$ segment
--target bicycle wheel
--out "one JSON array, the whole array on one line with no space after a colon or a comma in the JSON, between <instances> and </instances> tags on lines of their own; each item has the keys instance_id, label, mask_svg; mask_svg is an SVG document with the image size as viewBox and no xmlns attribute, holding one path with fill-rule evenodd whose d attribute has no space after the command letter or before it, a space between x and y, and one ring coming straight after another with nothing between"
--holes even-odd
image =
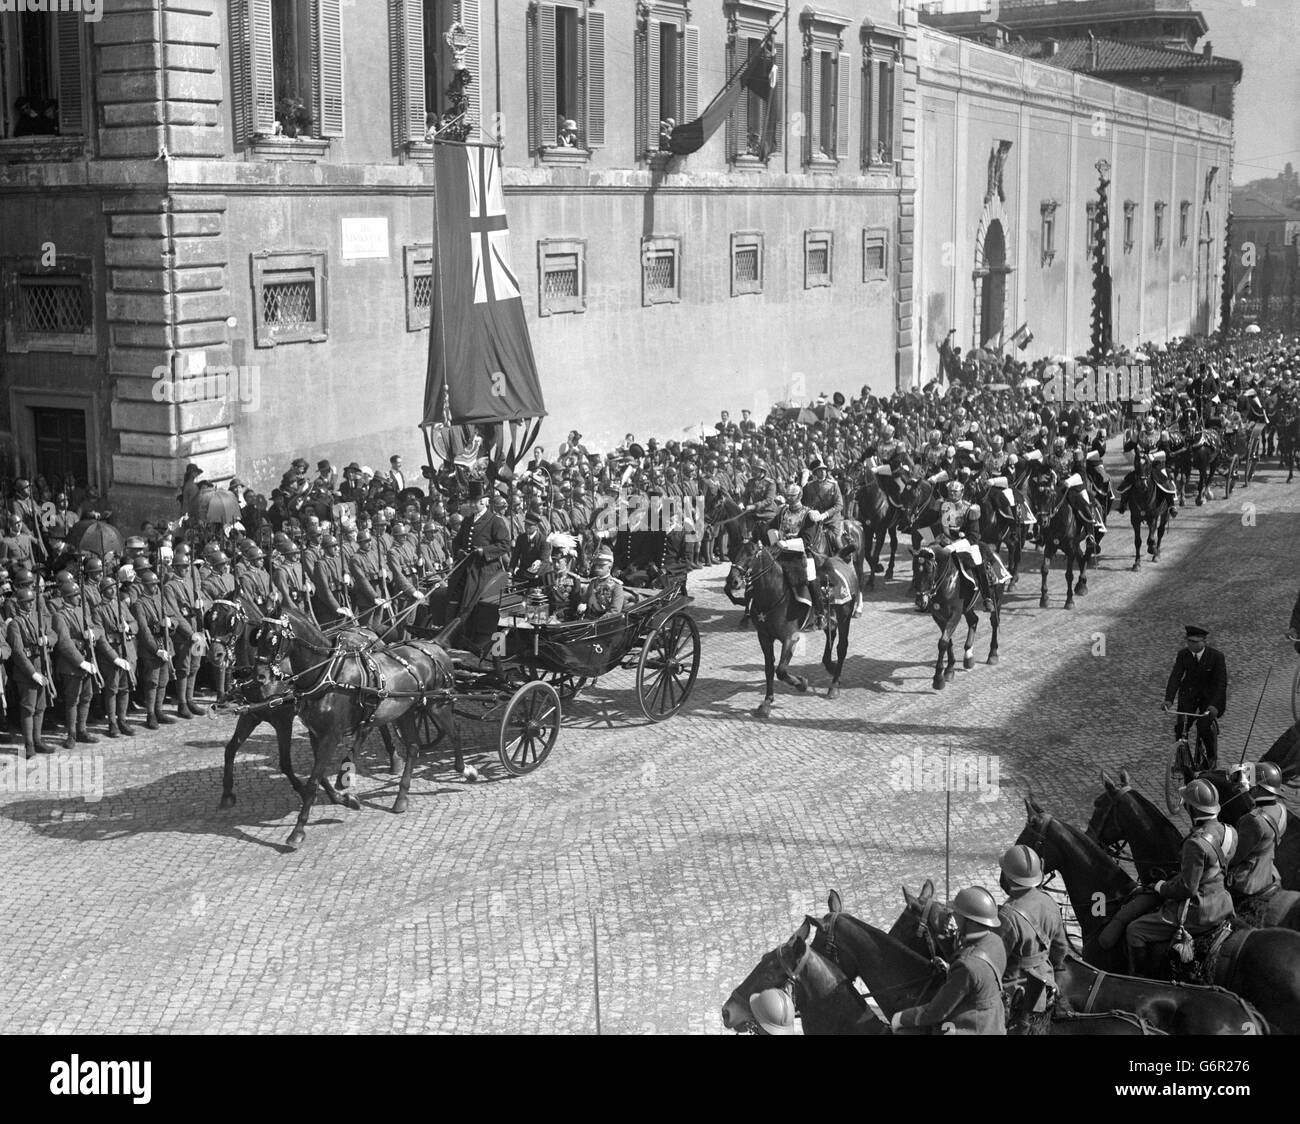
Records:
<instances>
[{"instance_id":1,"label":"bicycle wheel","mask_svg":"<svg viewBox=\"0 0 1300 1124\"><path fill-rule=\"evenodd\" d=\"M1291 696L1291 703L1293 718L1293 722L1300 723L1300 668L1297 668L1296 674L1293 680L1293 684Z\"/></svg>"}]
</instances>

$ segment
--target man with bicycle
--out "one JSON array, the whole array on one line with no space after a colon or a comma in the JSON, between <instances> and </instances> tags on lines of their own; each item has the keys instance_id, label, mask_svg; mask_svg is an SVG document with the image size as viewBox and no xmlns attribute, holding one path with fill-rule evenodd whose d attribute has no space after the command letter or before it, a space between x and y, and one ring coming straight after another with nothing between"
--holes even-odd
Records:
<instances>
[{"instance_id":1,"label":"man with bicycle","mask_svg":"<svg viewBox=\"0 0 1300 1124\"><path fill-rule=\"evenodd\" d=\"M1226 663L1222 652L1207 645L1208 629L1188 624L1185 628L1186 647L1179 652L1166 686L1164 710L1176 709L1178 713L1174 728L1175 738L1180 740L1189 734L1191 720L1195 721L1196 735L1205 752L1205 769L1217 768L1218 719L1226 711L1227 680Z\"/></svg>"}]
</instances>

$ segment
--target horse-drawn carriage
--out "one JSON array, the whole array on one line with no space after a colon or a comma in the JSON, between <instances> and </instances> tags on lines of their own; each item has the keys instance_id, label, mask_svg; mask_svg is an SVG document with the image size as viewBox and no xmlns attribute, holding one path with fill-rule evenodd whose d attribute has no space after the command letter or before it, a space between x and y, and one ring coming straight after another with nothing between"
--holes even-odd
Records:
<instances>
[{"instance_id":1,"label":"horse-drawn carriage","mask_svg":"<svg viewBox=\"0 0 1300 1124\"><path fill-rule=\"evenodd\" d=\"M454 706L457 716L499 722L498 753L504 769L516 776L533 771L547 758L558 736L563 705L596 679L619 669L634 670L637 707L647 720L657 723L675 715L687 703L698 673L701 646L698 626L685 608L690 601L679 584L660 590L625 588L627 606L620 614L591 620L550 623L545 605L531 604L521 591L505 592L500 598L478 604L461 633L463 647L450 650L454 671ZM437 629L407 630L431 638Z\"/></svg>"}]
</instances>

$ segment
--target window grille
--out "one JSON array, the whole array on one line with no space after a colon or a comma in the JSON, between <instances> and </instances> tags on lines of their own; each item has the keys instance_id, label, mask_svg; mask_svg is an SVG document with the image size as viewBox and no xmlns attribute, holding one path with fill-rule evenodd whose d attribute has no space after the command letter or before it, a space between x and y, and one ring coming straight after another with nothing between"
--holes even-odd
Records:
<instances>
[{"instance_id":1,"label":"window grille","mask_svg":"<svg viewBox=\"0 0 1300 1124\"><path fill-rule=\"evenodd\" d=\"M310 281L267 282L263 290L263 321L270 327L292 330L300 330L315 324L316 318L315 285Z\"/></svg>"},{"instance_id":2,"label":"window grille","mask_svg":"<svg viewBox=\"0 0 1300 1124\"><path fill-rule=\"evenodd\" d=\"M39 334L60 334L85 332L90 328L91 316L82 279L75 278L22 278L19 284L19 317L23 332Z\"/></svg>"}]
</instances>

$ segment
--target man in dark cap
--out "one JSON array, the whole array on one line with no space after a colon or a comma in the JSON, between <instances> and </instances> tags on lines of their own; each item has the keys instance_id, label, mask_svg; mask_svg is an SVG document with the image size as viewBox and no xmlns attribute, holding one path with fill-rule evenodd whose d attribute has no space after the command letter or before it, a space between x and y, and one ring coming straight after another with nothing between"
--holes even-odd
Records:
<instances>
[{"instance_id":1,"label":"man in dark cap","mask_svg":"<svg viewBox=\"0 0 1300 1124\"><path fill-rule=\"evenodd\" d=\"M506 519L488 509L488 499L481 481L470 481L469 497L473 507L471 516L462 523L453 544L456 560L463 563L454 572L449 583L448 604L449 627L446 631L447 640L455 635L456 628L467 618L482 597L494 591L505 575L505 567L513 545Z\"/></svg>"},{"instance_id":2,"label":"man in dark cap","mask_svg":"<svg viewBox=\"0 0 1300 1124\"><path fill-rule=\"evenodd\" d=\"M1195 721L1197 734L1206 754L1207 769L1217 768L1218 719L1226 711L1227 691L1226 663L1222 652L1207 645L1208 629L1190 624L1185 626L1186 647L1179 652L1167 683L1163 708L1166 712L1175 708L1181 713L1176 717L1174 732L1176 739L1185 738L1191 722ZM1200 715L1194 719L1188 719L1187 714Z\"/></svg>"}]
</instances>

